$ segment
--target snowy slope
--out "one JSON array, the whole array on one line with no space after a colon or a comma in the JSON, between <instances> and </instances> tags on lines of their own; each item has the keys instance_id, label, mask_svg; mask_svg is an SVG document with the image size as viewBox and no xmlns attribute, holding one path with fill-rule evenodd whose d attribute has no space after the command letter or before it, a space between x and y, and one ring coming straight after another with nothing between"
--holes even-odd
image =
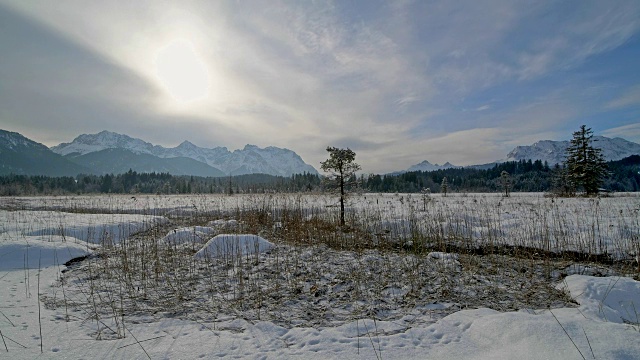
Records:
<instances>
[{"instance_id":1,"label":"snowy slope","mask_svg":"<svg viewBox=\"0 0 640 360\"><path fill-rule=\"evenodd\" d=\"M213 159L223 158L228 155L229 151L226 147L204 148L199 147L188 141L181 142L181 144L174 148L165 148L160 146L156 146L153 152L154 155L164 158L181 157L185 157L194 159L217 168L220 166L214 165Z\"/></svg>"},{"instance_id":2,"label":"snowy slope","mask_svg":"<svg viewBox=\"0 0 640 360\"><path fill-rule=\"evenodd\" d=\"M138 154L154 154L153 149L153 145L142 140L134 138L128 136L107 131L103 131L96 134L83 134L77 137L70 143L62 143L51 148L51 150L61 155L67 155L71 154L82 155L107 149L112 149L119 148L126 149Z\"/></svg>"},{"instance_id":3,"label":"snowy slope","mask_svg":"<svg viewBox=\"0 0 640 360\"><path fill-rule=\"evenodd\" d=\"M569 141L561 141L541 140L529 146L518 146L507 154L507 158L503 161L538 160L546 161L551 165L564 162L566 155L566 149L570 143ZM609 138L601 136L593 136L593 146L602 150L604 156L607 161L615 161L633 155L640 155L640 144L634 143L621 138Z\"/></svg>"},{"instance_id":4,"label":"snowy slope","mask_svg":"<svg viewBox=\"0 0 640 360\"><path fill-rule=\"evenodd\" d=\"M32 148L40 150L48 149L45 145L38 143L27 138L18 133L2 130L0 130L0 147L9 150L17 150L27 148Z\"/></svg>"},{"instance_id":5,"label":"snowy slope","mask_svg":"<svg viewBox=\"0 0 640 360\"><path fill-rule=\"evenodd\" d=\"M107 149L125 149L137 154L147 154L162 158L168 158L187 157L201 162L221 170L228 175L237 175L257 173L263 173L272 175L287 176L298 173L310 173L317 174L316 169L303 161L301 157L291 150L274 147L260 148L253 145L246 145L244 149L231 152L225 147L201 148L186 140L175 148L166 148L124 135L106 131L95 134L84 134L79 136L70 143L63 143L50 149L61 155L83 155Z\"/></svg>"},{"instance_id":6,"label":"snowy slope","mask_svg":"<svg viewBox=\"0 0 640 360\"><path fill-rule=\"evenodd\" d=\"M80 173L91 173L90 169L73 163L58 154L54 153L44 145L29 139L18 133L0 130L0 175L12 174L31 175L66 176L74 176Z\"/></svg>"}]
</instances>

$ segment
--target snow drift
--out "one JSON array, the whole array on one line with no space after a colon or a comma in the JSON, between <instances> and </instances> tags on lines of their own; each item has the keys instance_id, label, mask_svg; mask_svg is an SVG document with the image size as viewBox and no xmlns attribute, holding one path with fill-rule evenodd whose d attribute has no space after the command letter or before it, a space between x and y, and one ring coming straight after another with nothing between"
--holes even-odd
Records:
<instances>
[{"instance_id":1,"label":"snow drift","mask_svg":"<svg viewBox=\"0 0 640 360\"><path fill-rule=\"evenodd\" d=\"M200 259L214 257L222 257L248 255L252 255L265 252L273 248L274 244L257 235L249 234L221 234L214 237L207 242L201 250L194 255L195 258Z\"/></svg>"},{"instance_id":2,"label":"snow drift","mask_svg":"<svg viewBox=\"0 0 640 360\"><path fill-rule=\"evenodd\" d=\"M168 244L172 245L176 245L188 243L203 243L208 239L210 235L214 234L217 231L215 229L210 227L196 226L188 227L175 229L168 232L167 235L160 239L159 241Z\"/></svg>"}]
</instances>

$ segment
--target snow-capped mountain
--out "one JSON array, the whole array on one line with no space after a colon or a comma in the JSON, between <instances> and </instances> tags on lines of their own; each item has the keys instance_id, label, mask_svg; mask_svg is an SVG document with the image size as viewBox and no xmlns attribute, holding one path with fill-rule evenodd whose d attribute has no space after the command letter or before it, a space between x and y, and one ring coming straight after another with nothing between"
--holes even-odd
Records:
<instances>
[{"instance_id":1,"label":"snow-capped mountain","mask_svg":"<svg viewBox=\"0 0 640 360\"><path fill-rule=\"evenodd\" d=\"M50 151L48 147L42 144L29 139L18 133L2 130L0 130L0 175L11 174L61 176L72 174L85 173L90 173L89 169L80 165L72 163L67 159Z\"/></svg>"},{"instance_id":2,"label":"snow-capped mountain","mask_svg":"<svg viewBox=\"0 0 640 360\"><path fill-rule=\"evenodd\" d=\"M387 174L387 175L394 176L402 174L409 172L421 171L426 172L439 170L453 168L457 168L461 167L452 164L448 162L442 165L437 164L433 164L426 160L425 160L420 163L411 166L407 169L393 172Z\"/></svg>"},{"instance_id":3,"label":"snow-capped mountain","mask_svg":"<svg viewBox=\"0 0 640 360\"><path fill-rule=\"evenodd\" d=\"M51 148L51 150L61 155L84 155L90 153L108 149L126 149L138 154L153 154L154 146L140 139L132 138L128 136L107 131L103 131L96 134L83 134L78 136L70 143L62 143Z\"/></svg>"},{"instance_id":4,"label":"snow-capped mountain","mask_svg":"<svg viewBox=\"0 0 640 360\"><path fill-rule=\"evenodd\" d=\"M565 162L566 154L566 148L570 145L570 141L561 141L541 140L529 146L518 146L507 154L507 158L501 161L538 160L547 161L549 165ZM602 149L602 153L606 161L615 161L633 155L640 155L640 144L634 143L621 138L609 138L602 136L594 136L592 146L598 148Z\"/></svg>"},{"instance_id":5,"label":"snow-capped mountain","mask_svg":"<svg viewBox=\"0 0 640 360\"><path fill-rule=\"evenodd\" d=\"M411 166L405 171L409 172L416 171L433 171L437 170L453 168L457 168L459 166L456 166L448 162L442 165L437 164L431 164L429 161L425 160L420 163Z\"/></svg>"},{"instance_id":6,"label":"snow-capped mountain","mask_svg":"<svg viewBox=\"0 0 640 360\"><path fill-rule=\"evenodd\" d=\"M35 150L39 150L48 149L45 145L41 144L29 139L18 133L2 130L0 130L0 149L14 151L19 151L27 149Z\"/></svg>"},{"instance_id":7,"label":"snow-capped mountain","mask_svg":"<svg viewBox=\"0 0 640 360\"><path fill-rule=\"evenodd\" d=\"M241 150L230 151L225 147L201 148L186 140L175 148L167 148L149 143L139 139L107 131L103 131L96 134L84 134L79 136L70 143L64 143L50 148L56 153L69 156L78 156L109 149L121 149L130 151L136 154L147 154L162 158L171 158L184 157L193 159L220 170L228 175L237 175L257 173L263 173L272 175L287 176L304 172L317 174L316 169L303 161L301 157L291 150L274 147L260 148L253 145L247 145Z\"/></svg>"}]
</instances>

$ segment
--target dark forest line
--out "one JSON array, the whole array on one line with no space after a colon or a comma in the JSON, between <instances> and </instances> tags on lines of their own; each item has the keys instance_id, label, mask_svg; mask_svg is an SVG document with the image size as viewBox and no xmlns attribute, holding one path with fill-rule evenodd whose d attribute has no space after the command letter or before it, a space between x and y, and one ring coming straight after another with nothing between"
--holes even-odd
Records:
<instances>
[{"instance_id":1,"label":"dark forest line","mask_svg":"<svg viewBox=\"0 0 640 360\"><path fill-rule=\"evenodd\" d=\"M15 175L0 176L0 196L54 195L116 193L127 194L184 194L227 193L304 192L320 192L328 190L321 176L307 173L287 177L258 174L224 177L177 176L166 173L139 173L131 170L122 174L94 175L80 175L73 177L62 177ZM558 165L552 167L540 161L522 160L496 164L489 169L467 168L453 168L426 172L418 171L392 175L377 175L373 174L354 176L348 181L350 191L387 192L399 192L408 193L423 192L440 193L443 179L447 178L447 192L502 192L501 172L506 171L510 177L510 190L514 192L552 192L560 186L562 168ZM607 163L609 172L603 184L603 189L618 192L640 192L640 156L634 155L624 159Z\"/></svg>"}]
</instances>

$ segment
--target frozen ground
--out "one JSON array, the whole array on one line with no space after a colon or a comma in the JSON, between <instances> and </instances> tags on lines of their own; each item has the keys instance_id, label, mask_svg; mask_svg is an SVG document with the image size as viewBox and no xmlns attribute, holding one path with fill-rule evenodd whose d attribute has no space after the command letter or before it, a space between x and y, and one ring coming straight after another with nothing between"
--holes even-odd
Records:
<instances>
[{"instance_id":1,"label":"frozen ground","mask_svg":"<svg viewBox=\"0 0 640 360\"><path fill-rule=\"evenodd\" d=\"M514 359L637 359L640 352L640 284L625 276L594 277L582 275L556 276L555 286L579 304L548 308L531 308L512 301L514 311L496 311L472 302L472 298L499 299L513 292L537 291L511 270L492 276L485 265L465 255L432 252L421 257L403 257L396 253L379 253L372 249L358 254L317 246L309 247L278 244L268 252L227 260L231 263L193 259L189 266L192 275L213 268L210 289L233 279L250 279L246 285L278 282L278 277L269 280L267 267L278 263L286 277L280 280L294 290L300 288L296 303L281 303L279 310L271 309L263 298L265 313L257 317L255 307L242 311L255 300L227 295L229 311L204 311L197 307L198 297L170 300L165 309L131 309L109 300L109 293L81 293L88 281L101 281L100 274L89 275L91 260L64 267L63 263L78 256L96 253L133 239L130 234L158 226L156 244L173 244L172 251L192 254L216 234L226 233L234 223L227 220L211 223L221 229L176 227L174 238L158 241L172 232L165 231L173 216L198 212L261 208L304 203L311 216L335 203L330 197L190 197L104 197L0 199L3 208L13 210L0 212L0 354L15 359L121 359L274 358ZM544 209L564 215L566 231L573 229L582 243L589 237L622 249L616 240L637 241L638 228L634 210L640 207L637 196L601 200L597 206L585 199L571 199L561 204L530 194L503 200L498 197L472 195L425 201L416 195L363 195L352 202L352 207L380 218L376 230L395 241L407 227L397 224L418 214L426 217L442 212L445 224L460 216L480 225L479 233L495 228L510 216L521 220L504 228L529 236L545 223L527 224L523 219L538 221ZM397 277L403 266L423 269L413 273L428 280L417 281L413 294ZM322 310L333 315L323 322L307 320L299 313L296 321L283 321L289 313ZM563 273L609 273L595 266L569 266ZM90 299L113 305L98 309L73 304ZM605 230L580 233L581 226L597 223ZM355 312L349 305L363 309L386 308L387 313ZM380 288L354 283L377 277ZM454 302L440 301L429 296L452 296L458 292ZM363 274L350 279L349 262ZM368 289L359 299L349 297L356 289ZM475 273L449 278L471 266ZM107 257L93 257L95 264L108 263ZM472 294L469 290L490 289L486 294ZM307 264L297 271L296 259ZM448 279L455 284L429 283ZM509 209L489 211L499 204ZM286 297L285 289L271 292ZM241 289L240 284L234 284L226 290ZM181 303L190 311L179 313ZM239 276L238 269L251 272ZM525 279L539 279L535 273ZM48 211L55 208L73 212ZM128 291L114 289L111 294ZM388 264L399 264L395 270ZM493 308L500 304L485 304Z\"/></svg>"}]
</instances>

